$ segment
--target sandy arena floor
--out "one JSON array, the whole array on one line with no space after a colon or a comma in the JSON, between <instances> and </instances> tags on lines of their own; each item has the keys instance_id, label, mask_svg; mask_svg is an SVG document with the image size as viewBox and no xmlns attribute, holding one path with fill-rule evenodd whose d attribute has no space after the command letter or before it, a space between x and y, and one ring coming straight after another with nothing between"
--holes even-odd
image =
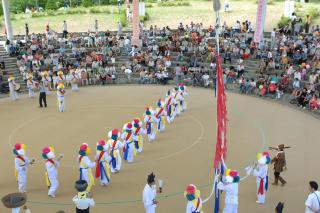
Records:
<instances>
[{"instance_id":1,"label":"sandy arena floor","mask_svg":"<svg viewBox=\"0 0 320 213\"><path fill-rule=\"evenodd\" d=\"M10 145L19 142L27 143L27 156L36 158L37 164L29 167L28 184L29 208L35 213L54 213L58 210L64 210L68 213L74 212L71 200L75 193L74 182L79 176L76 160L78 146L85 141L90 144L93 157L96 142L102 138L106 138L108 131L113 128L121 128L125 122L143 114L145 106L155 105L157 99L164 96L169 87L151 86L115 86L107 87L81 88L80 93L74 93L69 90L66 96L66 113L59 113L55 105L56 101L53 93L48 97L49 108L45 109L38 108L37 99L30 100L24 97L15 102L5 99L0 101L1 132L0 167L0 196L17 190L14 174L13 156ZM186 201L182 194L187 184L192 183L201 186L202 198L207 197L210 192L213 175L212 163L215 149L216 113L215 101L212 90L188 88L190 95L188 99L188 111L183 114L159 136L153 144L145 144L143 153L137 156L135 164L129 165L125 162L120 173L111 176L112 184L104 189L97 184L94 190L94 197L97 204L92 213L113 212L119 213L130 212L143 212L143 206L141 202L141 194L148 174L152 171L160 178L164 180L164 192L159 199L160 203L156 212L169 213L184 212ZM312 179L319 181L320 171L316 161L320 148L317 135L320 128L320 122L310 115L282 105L251 97L228 93L228 153L227 166L240 170L241 176L245 176L244 169L255 157L257 152L270 145L274 146L281 143L294 147L287 151L288 170L282 174L289 183L284 187L271 186L264 207L256 204L256 185L253 176L240 183L240 199L239 212L262 213L271 213L278 201L285 201L285 212L303 212L305 199L308 193L307 189L308 181ZM53 144L57 153L63 153L65 157L59 170L60 187L56 199L48 199L44 176L44 161L41 157L42 147ZM213 199L203 207L206 212L212 212ZM11 212L0 205L0 213ZM274 181L270 166L270 181Z\"/></svg>"}]
</instances>

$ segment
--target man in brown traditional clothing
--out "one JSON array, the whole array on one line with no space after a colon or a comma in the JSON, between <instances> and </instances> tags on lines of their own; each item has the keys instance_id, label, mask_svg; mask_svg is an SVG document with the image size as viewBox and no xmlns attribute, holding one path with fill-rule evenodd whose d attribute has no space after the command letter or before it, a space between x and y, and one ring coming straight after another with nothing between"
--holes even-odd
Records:
<instances>
[{"instance_id":1,"label":"man in brown traditional clothing","mask_svg":"<svg viewBox=\"0 0 320 213\"><path fill-rule=\"evenodd\" d=\"M280 176L280 174L283 170L283 169L286 165L286 161L284 152L284 148L285 148L284 144L280 144L279 146L278 144L278 150L277 154L271 161L271 163L274 163L274 173L275 179L272 185L278 185L278 184L279 179L283 187L287 182Z\"/></svg>"}]
</instances>

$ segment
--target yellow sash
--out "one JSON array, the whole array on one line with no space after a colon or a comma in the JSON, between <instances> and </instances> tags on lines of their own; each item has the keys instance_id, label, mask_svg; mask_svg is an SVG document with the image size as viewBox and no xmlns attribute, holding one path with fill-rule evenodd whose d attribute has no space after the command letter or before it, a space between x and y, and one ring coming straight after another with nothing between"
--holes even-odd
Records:
<instances>
[{"instance_id":1,"label":"yellow sash","mask_svg":"<svg viewBox=\"0 0 320 213\"><path fill-rule=\"evenodd\" d=\"M105 167L104 170L105 168L105 173L107 176L110 182L110 176L109 163L107 162L105 163Z\"/></svg>"},{"instance_id":2,"label":"yellow sash","mask_svg":"<svg viewBox=\"0 0 320 213\"><path fill-rule=\"evenodd\" d=\"M197 206L197 200L199 199L195 199L191 201L196 208ZM200 203L197 210L198 211L200 211L200 213L204 213L204 210L203 212L201 205L200 207Z\"/></svg>"},{"instance_id":3,"label":"yellow sash","mask_svg":"<svg viewBox=\"0 0 320 213\"><path fill-rule=\"evenodd\" d=\"M91 187L95 185L94 180L94 178L92 172L90 168L87 168L88 174L89 174L89 178L90 182L88 183L87 192L90 192L91 191ZM86 166L84 162L82 160L81 162L81 166L85 168L86 168Z\"/></svg>"},{"instance_id":4,"label":"yellow sash","mask_svg":"<svg viewBox=\"0 0 320 213\"><path fill-rule=\"evenodd\" d=\"M49 188L51 187L51 183L49 179L47 171L46 170L45 175L46 186Z\"/></svg>"}]
</instances>

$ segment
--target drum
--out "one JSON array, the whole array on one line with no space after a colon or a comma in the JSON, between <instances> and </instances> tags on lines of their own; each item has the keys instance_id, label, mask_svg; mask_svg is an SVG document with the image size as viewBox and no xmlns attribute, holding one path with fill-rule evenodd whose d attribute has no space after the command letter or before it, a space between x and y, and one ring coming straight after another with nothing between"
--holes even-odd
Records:
<instances>
[{"instance_id":1,"label":"drum","mask_svg":"<svg viewBox=\"0 0 320 213\"><path fill-rule=\"evenodd\" d=\"M21 87L19 83L15 83L14 89L16 90L14 91L18 91L22 88Z\"/></svg>"},{"instance_id":2,"label":"drum","mask_svg":"<svg viewBox=\"0 0 320 213\"><path fill-rule=\"evenodd\" d=\"M12 194L5 195L2 199L2 203L3 203L5 207L10 208L17 208L23 206L26 202L27 198L26 194L20 193L10 193Z\"/></svg>"}]
</instances>

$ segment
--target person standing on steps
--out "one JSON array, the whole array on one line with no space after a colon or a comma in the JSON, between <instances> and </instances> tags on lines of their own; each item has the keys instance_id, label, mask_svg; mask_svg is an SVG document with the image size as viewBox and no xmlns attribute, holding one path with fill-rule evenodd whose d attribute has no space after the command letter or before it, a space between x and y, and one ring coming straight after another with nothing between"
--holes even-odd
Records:
<instances>
[{"instance_id":1,"label":"person standing on steps","mask_svg":"<svg viewBox=\"0 0 320 213\"><path fill-rule=\"evenodd\" d=\"M39 86L39 107L42 108L44 103L44 107L47 107L46 94L46 90L47 92L46 87L44 81L40 81Z\"/></svg>"},{"instance_id":2,"label":"person standing on steps","mask_svg":"<svg viewBox=\"0 0 320 213\"><path fill-rule=\"evenodd\" d=\"M62 37L66 39L67 37L68 32L67 28L67 24L66 21L64 21L62 26L63 36Z\"/></svg>"}]
</instances>

